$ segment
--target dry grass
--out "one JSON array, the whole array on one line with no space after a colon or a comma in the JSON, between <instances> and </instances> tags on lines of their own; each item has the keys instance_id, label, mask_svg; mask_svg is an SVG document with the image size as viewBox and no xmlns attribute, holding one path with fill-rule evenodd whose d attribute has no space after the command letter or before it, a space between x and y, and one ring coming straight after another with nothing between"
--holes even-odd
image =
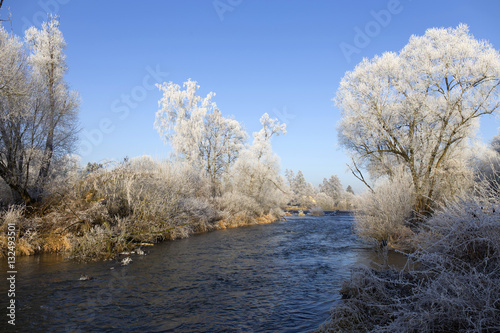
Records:
<instances>
[{"instance_id":1,"label":"dry grass","mask_svg":"<svg viewBox=\"0 0 500 333\"><path fill-rule=\"evenodd\" d=\"M212 230L256 223L267 223L276 219L280 212L278 208L263 208L253 199L243 194L232 192L216 200L211 198L207 180L200 176L198 171L186 165L155 161L147 157L139 158L107 168L99 168L77 177L72 172L73 178L67 180L57 179L57 184L50 187L49 195L33 209L27 211L20 207L13 207L0 215L2 229L0 233L1 256L7 253L6 225L10 222L15 221L17 236L17 251L19 255L30 255L43 252L69 252L71 257L84 260L89 260L111 257L123 251L130 251L139 243L150 243L188 237L193 234Z\"/></svg>"},{"instance_id":2,"label":"dry grass","mask_svg":"<svg viewBox=\"0 0 500 333\"><path fill-rule=\"evenodd\" d=\"M426 230L420 233L417 238L419 250L410 255L410 260L416 264L417 269L411 269L404 273L392 271L377 272L367 269L354 270L351 278L342 288L343 299L339 305L333 309L331 321L321 327L320 331L328 332L500 332L500 200L498 193L490 191L452 203L427 221Z\"/></svg>"}]
</instances>

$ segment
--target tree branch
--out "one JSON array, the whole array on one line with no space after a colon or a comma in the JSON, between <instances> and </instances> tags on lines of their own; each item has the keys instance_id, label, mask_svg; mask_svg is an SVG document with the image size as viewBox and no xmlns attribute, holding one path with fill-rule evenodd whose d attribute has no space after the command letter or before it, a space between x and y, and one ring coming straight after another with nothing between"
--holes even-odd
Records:
<instances>
[{"instance_id":1,"label":"tree branch","mask_svg":"<svg viewBox=\"0 0 500 333\"><path fill-rule=\"evenodd\" d=\"M348 164L346 164L350 170L353 175L359 180L363 182L369 189L373 194L374 192L374 191L364 178L363 174L362 173L359 169L354 160L352 160L355 170Z\"/></svg>"}]
</instances>

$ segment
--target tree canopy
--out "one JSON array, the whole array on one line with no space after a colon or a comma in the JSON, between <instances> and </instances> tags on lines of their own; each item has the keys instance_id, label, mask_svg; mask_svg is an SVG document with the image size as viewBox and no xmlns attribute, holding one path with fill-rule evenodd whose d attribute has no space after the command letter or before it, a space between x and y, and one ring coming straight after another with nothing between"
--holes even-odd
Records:
<instances>
[{"instance_id":1,"label":"tree canopy","mask_svg":"<svg viewBox=\"0 0 500 333\"><path fill-rule=\"evenodd\" d=\"M243 148L247 135L239 122L231 118L224 118L216 104L212 99L215 94L211 92L204 97L197 95L199 87L196 81L189 79L183 85L185 89L171 82L156 85L164 93L159 102L160 109L156 112L155 127L166 143L171 143L177 157L205 170L211 182L213 196L218 196L220 181L227 173L235 161L239 153Z\"/></svg>"},{"instance_id":2,"label":"tree canopy","mask_svg":"<svg viewBox=\"0 0 500 333\"><path fill-rule=\"evenodd\" d=\"M346 73L340 84L335 100L342 113L342 119L339 125L339 135L342 145L352 152L356 163L367 168L373 178L384 176L392 177L400 165L404 166L403 171L411 175L415 195L415 210L420 213L429 212L440 186L463 171L463 154L469 139L474 136L480 116L495 112L500 105L498 87L500 83L500 58L498 52L488 42L474 39L466 25L461 24L456 28L435 28L427 30L423 36L412 36L407 44L399 53L387 52L370 60L365 59L352 71Z\"/></svg>"}]
</instances>

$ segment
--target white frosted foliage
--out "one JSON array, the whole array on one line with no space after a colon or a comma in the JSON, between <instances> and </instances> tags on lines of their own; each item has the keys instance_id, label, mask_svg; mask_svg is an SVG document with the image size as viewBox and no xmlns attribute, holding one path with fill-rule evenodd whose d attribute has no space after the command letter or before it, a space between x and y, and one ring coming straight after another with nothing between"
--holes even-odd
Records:
<instances>
[{"instance_id":1,"label":"white frosted foliage","mask_svg":"<svg viewBox=\"0 0 500 333\"><path fill-rule=\"evenodd\" d=\"M64 78L66 67L64 51L66 45L56 17L50 16L48 22L44 22L40 30L32 26L25 32L25 45L15 36L0 28L0 175L13 191L20 195L26 204L41 196L46 189L53 161L61 158L72 151L77 137L77 117L79 102L77 93L69 90Z\"/></svg>"},{"instance_id":2,"label":"white frosted foliage","mask_svg":"<svg viewBox=\"0 0 500 333\"><path fill-rule=\"evenodd\" d=\"M156 85L164 93L159 102L159 109L156 114L154 126L165 142L171 144L178 158L190 162L195 166L205 170L212 183L212 191L214 196L218 194L221 180L227 173L230 167L234 162L243 146L247 135L239 122L231 118L225 118L212 100L215 93L210 92L204 98L196 94L199 88L196 81L189 80L183 83L184 90L178 85L171 82Z\"/></svg>"},{"instance_id":3,"label":"white frosted foliage","mask_svg":"<svg viewBox=\"0 0 500 333\"><path fill-rule=\"evenodd\" d=\"M463 152L477 129L479 117L496 111L500 105L498 87L500 83L500 58L498 53L489 43L475 39L470 33L466 25L460 25L454 29L430 29L422 36L412 36L409 42L399 53L387 52L370 60L364 59L352 72L347 72L342 80L335 101L342 113L342 119L339 125L340 139L343 145L353 152L362 165L366 166L374 178L385 175L392 177L396 166L402 164L411 176L417 197L416 210L426 210L433 198L441 185L450 182L444 178L463 173Z\"/></svg>"},{"instance_id":4,"label":"white frosted foliage","mask_svg":"<svg viewBox=\"0 0 500 333\"><path fill-rule=\"evenodd\" d=\"M266 112L260 119L263 128L259 132L253 133L253 142L251 146L241 152L240 156L233 167L231 172L233 180L233 190L242 193L256 201L260 205L267 207L274 207L283 199L284 191L284 181L279 175L279 157L272 151L271 138L282 134L286 134L286 124L282 124L276 119L271 119Z\"/></svg>"}]
</instances>

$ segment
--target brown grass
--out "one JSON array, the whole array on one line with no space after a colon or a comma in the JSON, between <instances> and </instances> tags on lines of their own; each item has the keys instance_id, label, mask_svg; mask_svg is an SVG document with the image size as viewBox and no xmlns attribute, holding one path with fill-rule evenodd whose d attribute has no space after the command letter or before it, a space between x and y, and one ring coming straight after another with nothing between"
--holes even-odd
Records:
<instances>
[{"instance_id":1,"label":"brown grass","mask_svg":"<svg viewBox=\"0 0 500 333\"><path fill-rule=\"evenodd\" d=\"M270 212L274 208L261 206L253 199L243 194L235 194L215 199L210 197L207 180L192 168L167 162L157 162L146 158L119 164L113 169L101 168L73 179L73 186L70 181L64 182L64 188L57 187L33 208L27 211L20 207L14 207L8 211L0 214L0 235L1 255L6 255L7 245L5 236L6 226L9 221L14 221L16 225L18 255L28 255L45 252L68 252L71 257L84 260L103 258L113 256L123 251L130 251L139 243L151 243L188 237L193 234L257 223L269 223L277 219Z\"/></svg>"}]
</instances>

